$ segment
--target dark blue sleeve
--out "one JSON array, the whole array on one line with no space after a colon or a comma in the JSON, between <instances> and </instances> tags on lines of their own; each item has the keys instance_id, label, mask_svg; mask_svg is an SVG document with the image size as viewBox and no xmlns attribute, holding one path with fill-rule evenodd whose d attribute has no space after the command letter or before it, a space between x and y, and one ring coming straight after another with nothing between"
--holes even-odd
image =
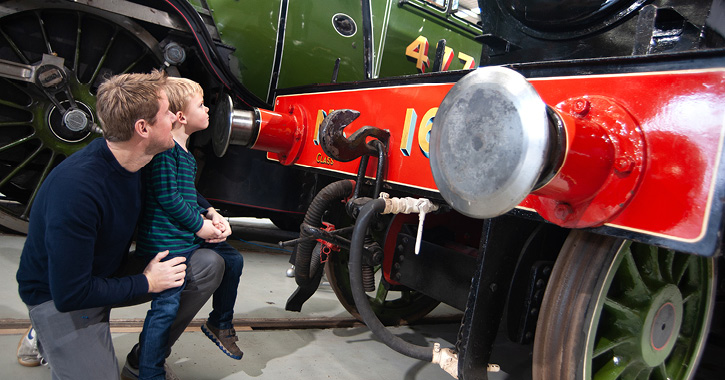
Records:
<instances>
[{"instance_id":1,"label":"dark blue sleeve","mask_svg":"<svg viewBox=\"0 0 725 380\"><path fill-rule=\"evenodd\" d=\"M197 202L199 206L205 210L208 210L208 208L212 207L212 206L197 190Z\"/></svg>"},{"instance_id":2,"label":"dark blue sleeve","mask_svg":"<svg viewBox=\"0 0 725 380\"><path fill-rule=\"evenodd\" d=\"M148 282L143 274L118 278L109 278L94 275L94 270L110 263L120 262L118 257L104 257L104 252L95 252L98 230L103 212L113 212L113 210L103 210L92 191L76 179L56 178L53 189L56 194L74 194L73 197L57 197L48 204L46 216L46 230L43 238L48 257L49 283L51 294L57 309L62 312L94 307L107 306L127 301L148 292Z\"/></svg>"}]
</instances>

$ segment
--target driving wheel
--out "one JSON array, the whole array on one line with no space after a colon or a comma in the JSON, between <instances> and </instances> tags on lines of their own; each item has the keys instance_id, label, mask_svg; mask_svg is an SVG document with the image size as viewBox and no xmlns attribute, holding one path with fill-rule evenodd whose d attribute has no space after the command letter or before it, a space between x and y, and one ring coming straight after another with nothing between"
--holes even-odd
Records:
<instances>
[{"instance_id":1,"label":"driving wheel","mask_svg":"<svg viewBox=\"0 0 725 380\"><path fill-rule=\"evenodd\" d=\"M37 70L36 78L30 81L11 75L0 77L0 208L0 225L11 230L25 233L33 200L43 181L51 170L66 157L82 148L95 138L100 136L99 123L95 113L95 93L100 83L110 75L129 72L146 72L161 66L162 61L157 42L148 32L126 18L70 2L46 1L13 1L4 3L5 14L0 15L0 72L8 73L10 68L34 66Z\"/></svg>"},{"instance_id":2,"label":"driving wheel","mask_svg":"<svg viewBox=\"0 0 725 380\"><path fill-rule=\"evenodd\" d=\"M716 279L714 259L681 253L670 250L581 231L573 231L567 239L556 262L544 298L535 334L533 377L537 380L588 379L647 379L676 380L692 378L703 350L713 310Z\"/></svg>"}]
</instances>

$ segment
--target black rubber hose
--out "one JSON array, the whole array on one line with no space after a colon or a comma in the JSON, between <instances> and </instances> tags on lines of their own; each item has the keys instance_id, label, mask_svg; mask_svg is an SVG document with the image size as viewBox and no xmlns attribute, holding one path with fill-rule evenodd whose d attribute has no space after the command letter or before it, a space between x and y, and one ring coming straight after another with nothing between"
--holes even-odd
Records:
<instances>
[{"instance_id":1,"label":"black rubber hose","mask_svg":"<svg viewBox=\"0 0 725 380\"><path fill-rule=\"evenodd\" d=\"M383 211L385 207L385 199L379 198L369 202L363 206L356 221L352 236L349 261L349 272L351 289L356 307L363 321L373 333L377 337L394 350L404 355L429 362L433 360L433 348L420 346L407 342L391 333L379 320L370 306L367 295L363 289L362 270L362 258L363 246L368 227L372 218Z\"/></svg>"},{"instance_id":2,"label":"black rubber hose","mask_svg":"<svg viewBox=\"0 0 725 380\"><path fill-rule=\"evenodd\" d=\"M355 186L355 181L349 180L341 180L328 185L317 194L310 205L305 215L303 223L313 227L319 228L323 226L321 218L326 210L330 207L333 202L338 202L352 195L353 190ZM317 243L315 239L308 240L298 243L295 259L295 281L300 286L307 286L314 278L320 264L318 256L313 261L312 254L313 249ZM304 228L300 228L300 239L310 235Z\"/></svg>"}]
</instances>

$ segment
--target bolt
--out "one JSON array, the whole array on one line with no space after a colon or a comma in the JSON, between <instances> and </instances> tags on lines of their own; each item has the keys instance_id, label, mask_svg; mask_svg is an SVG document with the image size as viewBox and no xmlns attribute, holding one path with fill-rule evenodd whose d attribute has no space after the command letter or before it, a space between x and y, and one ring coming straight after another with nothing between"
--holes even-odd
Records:
<instances>
[{"instance_id":1,"label":"bolt","mask_svg":"<svg viewBox=\"0 0 725 380\"><path fill-rule=\"evenodd\" d=\"M535 292L533 297L536 302L541 302L541 299L542 301L544 291L541 289L540 289Z\"/></svg>"},{"instance_id":2,"label":"bolt","mask_svg":"<svg viewBox=\"0 0 725 380\"><path fill-rule=\"evenodd\" d=\"M489 286L490 291L493 293L495 293L497 289L497 284L495 283L491 283Z\"/></svg>"},{"instance_id":3,"label":"bolt","mask_svg":"<svg viewBox=\"0 0 725 380\"><path fill-rule=\"evenodd\" d=\"M400 274L399 272L394 275L394 279L397 281L400 281L402 277L401 272Z\"/></svg>"},{"instance_id":4,"label":"bolt","mask_svg":"<svg viewBox=\"0 0 725 380\"><path fill-rule=\"evenodd\" d=\"M629 156L624 156L617 158L614 162L614 169L618 172L624 174L630 174L633 169L635 164L633 159Z\"/></svg>"},{"instance_id":5,"label":"bolt","mask_svg":"<svg viewBox=\"0 0 725 380\"><path fill-rule=\"evenodd\" d=\"M289 114L293 114L295 108L294 105L290 105L288 110Z\"/></svg>"},{"instance_id":6,"label":"bolt","mask_svg":"<svg viewBox=\"0 0 725 380\"><path fill-rule=\"evenodd\" d=\"M531 309L530 310L530 314L531 316L535 316L537 315L539 310L537 309L539 308L533 308Z\"/></svg>"},{"instance_id":7,"label":"bolt","mask_svg":"<svg viewBox=\"0 0 725 380\"><path fill-rule=\"evenodd\" d=\"M589 112L590 108L590 103L587 99L581 98L574 101L572 108L573 111L581 116L585 115Z\"/></svg>"},{"instance_id":8,"label":"bolt","mask_svg":"<svg viewBox=\"0 0 725 380\"><path fill-rule=\"evenodd\" d=\"M562 202L555 207L554 213L557 218L563 221L566 221L572 213L573 211L572 207L568 203Z\"/></svg>"},{"instance_id":9,"label":"bolt","mask_svg":"<svg viewBox=\"0 0 725 380\"><path fill-rule=\"evenodd\" d=\"M538 288L544 287L546 284L546 282L542 279L538 279L536 282L535 286Z\"/></svg>"},{"instance_id":10,"label":"bolt","mask_svg":"<svg viewBox=\"0 0 725 380\"><path fill-rule=\"evenodd\" d=\"M397 244L396 250L400 252L404 252L405 246L403 244L399 244L398 246Z\"/></svg>"}]
</instances>

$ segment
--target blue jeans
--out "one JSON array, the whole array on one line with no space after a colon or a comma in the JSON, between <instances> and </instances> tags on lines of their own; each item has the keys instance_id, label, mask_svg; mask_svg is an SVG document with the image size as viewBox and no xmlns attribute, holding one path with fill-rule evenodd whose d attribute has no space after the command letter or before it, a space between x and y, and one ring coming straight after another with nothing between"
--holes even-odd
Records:
<instances>
[{"instance_id":1,"label":"blue jeans","mask_svg":"<svg viewBox=\"0 0 725 380\"><path fill-rule=\"evenodd\" d=\"M181 291L185 286L181 286L177 288L168 289L154 295L151 304L151 308L147 313L139 343L139 380L165 380L164 361L170 350L168 344L170 327L176 317ZM224 272L221 282L213 294L212 307L207 323L219 329L228 329L232 327L233 309L236 299L238 287L244 264L242 254L226 242L219 243L202 243L199 249L205 248L215 251L224 261ZM184 256L189 260L194 250L175 254L170 254L161 261L165 261L173 257Z\"/></svg>"},{"instance_id":2,"label":"blue jeans","mask_svg":"<svg viewBox=\"0 0 725 380\"><path fill-rule=\"evenodd\" d=\"M226 242L219 243L202 243L200 248L205 248L213 250L224 259L225 269L221 283L213 295L212 305L213 309L210 313L207 323L219 329L227 329L232 328L232 321L234 313L233 309L237 296L237 291L244 264L243 258L242 254Z\"/></svg>"},{"instance_id":3,"label":"blue jeans","mask_svg":"<svg viewBox=\"0 0 725 380\"><path fill-rule=\"evenodd\" d=\"M148 380L165 380L164 364L169 348L169 335L171 326L176 317L180 302L181 293L186 283L186 279L184 285L162 291L153 295L150 309L147 313L139 341L139 379ZM194 249L184 252L167 255L162 261L166 261L175 257L184 257L189 261Z\"/></svg>"}]
</instances>

